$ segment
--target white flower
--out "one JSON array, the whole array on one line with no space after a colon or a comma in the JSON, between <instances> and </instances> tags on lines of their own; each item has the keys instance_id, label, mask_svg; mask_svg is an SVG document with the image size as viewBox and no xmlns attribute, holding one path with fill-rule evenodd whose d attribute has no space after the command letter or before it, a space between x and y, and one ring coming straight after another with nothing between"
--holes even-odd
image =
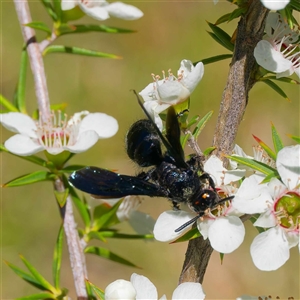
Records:
<instances>
[{"instance_id":1,"label":"white flower","mask_svg":"<svg viewBox=\"0 0 300 300\"><path fill-rule=\"evenodd\" d=\"M281 16L279 13L270 13L267 19L266 28L265 27L266 33L264 40L258 42L254 50L254 55L257 63L267 70L276 73L277 78L291 75L295 72L300 78L300 54L299 47L296 43L299 37L298 31L293 31Z\"/></svg>"},{"instance_id":2,"label":"white flower","mask_svg":"<svg viewBox=\"0 0 300 300\"><path fill-rule=\"evenodd\" d=\"M103 113L91 113L85 111L77 113L67 122L66 114L63 121L60 113L51 115L51 119L47 123L37 122L32 119L27 115L16 112L5 113L0 115L0 120L3 126L17 134L8 139L5 143L5 147L11 152L17 155L24 156L31 155L40 151L44 150L53 155L58 154L66 150L73 153L77 153L85 151L94 145L99 139L108 138L114 135L118 129L118 122L112 117Z\"/></svg>"},{"instance_id":3,"label":"white flower","mask_svg":"<svg viewBox=\"0 0 300 300\"><path fill-rule=\"evenodd\" d=\"M126 20L135 20L140 18L143 16L143 12L134 6L122 3L123 2L117 2L109 3L104 0L62 0L61 5L63 10L69 10L73 8L78 5L83 12L88 15L100 21L108 19L111 16Z\"/></svg>"},{"instance_id":4,"label":"white flower","mask_svg":"<svg viewBox=\"0 0 300 300\"><path fill-rule=\"evenodd\" d=\"M154 82L151 83L144 89L139 93L143 98L145 102L144 105L146 109L153 118L159 127L162 127L162 123L160 124L159 118L158 114L172 105L176 105L185 101L190 97L190 95L194 90L202 78L204 73L204 67L202 62L200 62L194 67L191 61L185 59L180 62L180 67L177 73L177 78L169 69L167 78L165 74L163 70L163 78L164 79L160 80L160 76L152 74L153 80Z\"/></svg>"},{"instance_id":5,"label":"white flower","mask_svg":"<svg viewBox=\"0 0 300 300\"><path fill-rule=\"evenodd\" d=\"M118 280L108 285L108 286L105 290L105 300L115 300L119 299L138 300L143 300L147 299L156 300L158 299L158 295L156 287L154 285L147 277L133 273L131 277L130 282L123 280ZM182 300L186 300L190 299L197 300L201 300L205 298L205 295L202 288L201 284L199 283L186 282L179 285L174 291L171 299ZM159 299L166 299L165 294Z\"/></svg>"},{"instance_id":6,"label":"white flower","mask_svg":"<svg viewBox=\"0 0 300 300\"><path fill-rule=\"evenodd\" d=\"M120 279L111 283L106 287L105 292L105 300L111 300L122 299L131 300L129 299L135 300L136 298L136 292L131 282L124 280Z\"/></svg>"},{"instance_id":7,"label":"white flower","mask_svg":"<svg viewBox=\"0 0 300 300\"><path fill-rule=\"evenodd\" d=\"M261 0L261 3L267 8L271 10L279 10L283 9L289 4L290 0Z\"/></svg>"},{"instance_id":8,"label":"white flower","mask_svg":"<svg viewBox=\"0 0 300 300\"><path fill-rule=\"evenodd\" d=\"M197 226L204 239L209 239L212 247L217 251L224 253L230 253L239 247L243 241L245 233L244 225L243 224L239 217L240 213L236 209L232 207L231 203L225 203L221 208L221 206L215 209L216 213L209 211L205 213L205 215L197 220ZM191 224L179 232L175 232L176 229L187 222L197 217L199 215L191 211L179 210L177 211L167 211L161 214L158 218L154 228L154 235L157 240L167 242L174 241L190 229L192 225ZM216 188L220 194L230 195L234 195L237 189L233 186L229 184L240 179L244 176L244 170L227 171L223 166L221 160L212 155L204 165L204 170L211 175L216 185ZM181 205L182 210L186 208Z\"/></svg>"},{"instance_id":9,"label":"white flower","mask_svg":"<svg viewBox=\"0 0 300 300\"><path fill-rule=\"evenodd\" d=\"M259 213L261 214L253 225L264 228L271 228L266 231L259 234L252 242L250 250L253 261L258 269L268 271L275 270L282 266L289 258L289 249L299 244L299 229L300 207L300 145L284 147L277 155L276 164L281 180L273 177L269 183L260 184L264 177L261 175L253 175L244 180L240 188L233 201L233 206L242 212L252 214Z\"/></svg>"}]
</instances>

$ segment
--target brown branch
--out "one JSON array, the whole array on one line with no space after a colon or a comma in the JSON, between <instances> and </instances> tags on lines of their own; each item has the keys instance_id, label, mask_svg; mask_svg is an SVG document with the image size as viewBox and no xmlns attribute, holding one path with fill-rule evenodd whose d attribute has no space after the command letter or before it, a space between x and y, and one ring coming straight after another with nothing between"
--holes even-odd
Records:
<instances>
[{"instance_id":1,"label":"brown branch","mask_svg":"<svg viewBox=\"0 0 300 300\"><path fill-rule=\"evenodd\" d=\"M224 90L216 127L214 137L213 144L216 148L215 154L222 159L224 163L224 154L230 154L233 148L239 125L244 114L248 101L248 95L255 82L253 75L257 69L257 66L253 55L254 49L258 41L262 39L268 10L261 4L260 0L250 0L247 13L240 19L237 30L237 37L235 43L235 48L230 68L226 86ZM202 283L209 260L213 250L208 239L206 241L202 237L189 241L183 268L179 280L180 283L188 281Z\"/></svg>"}]
</instances>

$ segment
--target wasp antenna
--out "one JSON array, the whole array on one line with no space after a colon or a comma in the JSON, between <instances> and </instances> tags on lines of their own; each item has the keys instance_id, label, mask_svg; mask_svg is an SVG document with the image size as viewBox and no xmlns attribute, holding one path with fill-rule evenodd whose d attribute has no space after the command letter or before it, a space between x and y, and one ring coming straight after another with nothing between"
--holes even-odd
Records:
<instances>
[{"instance_id":1,"label":"wasp antenna","mask_svg":"<svg viewBox=\"0 0 300 300\"><path fill-rule=\"evenodd\" d=\"M143 103L139 95L136 91L137 90L131 90L133 91L140 106L147 117L150 121L152 121L155 126L156 127L157 127L155 123L153 122L151 117L145 108ZM158 127L157 130L159 131Z\"/></svg>"},{"instance_id":2,"label":"wasp antenna","mask_svg":"<svg viewBox=\"0 0 300 300\"><path fill-rule=\"evenodd\" d=\"M217 204L221 204L221 203L232 200L234 197L235 196L230 196L225 198L224 198L220 200Z\"/></svg>"},{"instance_id":3,"label":"wasp antenna","mask_svg":"<svg viewBox=\"0 0 300 300\"><path fill-rule=\"evenodd\" d=\"M201 215L197 215L197 216L188 221L178 228L174 230L176 231L174 232L179 232L188 226L196 221L197 221L197 220L200 216Z\"/></svg>"}]
</instances>

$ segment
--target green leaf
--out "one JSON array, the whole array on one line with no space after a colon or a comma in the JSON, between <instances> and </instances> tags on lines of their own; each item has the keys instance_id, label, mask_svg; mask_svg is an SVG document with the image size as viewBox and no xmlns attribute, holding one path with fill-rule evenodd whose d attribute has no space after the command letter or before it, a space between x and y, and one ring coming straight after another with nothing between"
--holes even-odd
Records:
<instances>
[{"instance_id":1,"label":"green leaf","mask_svg":"<svg viewBox=\"0 0 300 300\"><path fill-rule=\"evenodd\" d=\"M272 124L271 123L272 137L273 143L276 154L282 149L284 148L284 146L280 137L274 125Z\"/></svg>"},{"instance_id":2,"label":"green leaf","mask_svg":"<svg viewBox=\"0 0 300 300\"><path fill-rule=\"evenodd\" d=\"M230 13L224 15L219 18L215 23L215 25L217 25L221 24L225 22L229 22L233 20L234 19L238 18L244 13L248 10L247 9L246 7L244 8L238 8L234 10Z\"/></svg>"},{"instance_id":3,"label":"green leaf","mask_svg":"<svg viewBox=\"0 0 300 300\"><path fill-rule=\"evenodd\" d=\"M299 136L295 136L290 134L286 135L298 143L300 143L300 137Z\"/></svg>"},{"instance_id":4,"label":"green leaf","mask_svg":"<svg viewBox=\"0 0 300 300\"><path fill-rule=\"evenodd\" d=\"M100 205L103 207L98 206L95 208L94 213L94 219L92 231L97 231L102 228L109 225L114 219L116 217L116 213L119 207L123 200L124 199L121 199L116 203L110 208L109 209L107 205ZM103 210L105 207L108 208L107 212L103 212Z\"/></svg>"},{"instance_id":5,"label":"green leaf","mask_svg":"<svg viewBox=\"0 0 300 300\"><path fill-rule=\"evenodd\" d=\"M57 239L54 252L53 263L52 267L54 280L54 285L56 289L60 289L60 271L61 267L62 255L63 244L64 234L63 225L60 226L62 227L60 227Z\"/></svg>"},{"instance_id":6,"label":"green leaf","mask_svg":"<svg viewBox=\"0 0 300 300\"><path fill-rule=\"evenodd\" d=\"M201 60L201 62L205 65L227 59L232 58L233 54L221 54L223 55L219 55L207 58Z\"/></svg>"},{"instance_id":7,"label":"green leaf","mask_svg":"<svg viewBox=\"0 0 300 300\"><path fill-rule=\"evenodd\" d=\"M260 139L254 135L253 136L254 138L259 144L273 160L276 160L276 153L268 146Z\"/></svg>"},{"instance_id":8,"label":"green leaf","mask_svg":"<svg viewBox=\"0 0 300 300\"><path fill-rule=\"evenodd\" d=\"M204 155L207 156L211 154L211 153L217 148L213 146L211 147L206 148L203 152Z\"/></svg>"},{"instance_id":9,"label":"green leaf","mask_svg":"<svg viewBox=\"0 0 300 300\"><path fill-rule=\"evenodd\" d=\"M272 81L267 79L268 80L259 80L259 82L262 82L266 84L279 94L281 96L286 99L286 100L290 102L290 100L283 90L276 84Z\"/></svg>"},{"instance_id":10,"label":"green leaf","mask_svg":"<svg viewBox=\"0 0 300 300\"><path fill-rule=\"evenodd\" d=\"M7 150L4 146L5 145L0 144L0 152L3 151L20 158L34 163L41 166L45 167L49 166L48 165L47 161L43 159L33 155L29 156L20 156L12 153Z\"/></svg>"},{"instance_id":11,"label":"green leaf","mask_svg":"<svg viewBox=\"0 0 300 300\"><path fill-rule=\"evenodd\" d=\"M31 273L35 278L44 288L45 289L53 293L53 294L57 294L59 292L40 274L21 254L20 257L23 262Z\"/></svg>"},{"instance_id":12,"label":"green leaf","mask_svg":"<svg viewBox=\"0 0 300 300\"><path fill-rule=\"evenodd\" d=\"M201 236L201 235L197 227L195 228L193 228L180 237L171 243L176 243L188 241L192 239L194 239L200 236Z\"/></svg>"},{"instance_id":13,"label":"green leaf","mask_svg":"<svg viewBox=\"0 0 300 300\"><path fill-rule=\"evenodd\" d=\"M297 0L291 0L290 4L293 9L299 12L300 10L300 2Z\"/></svg>"},{"instance_id":14,"label":"green leaf","mask_svg":"<svg viewBox=\"0 0 300 300\"><path fill-rule=\"evenodd\" d=\"M16 266L6 261L4 261L18 276L30 284L37 288L41 290L44 290L44 286L39 283L31 274L25 272Z\"/></svg>"},{"instance_id":15,"label":"green leaf","mask_svg":"<svg viewBox=\"0 0 300 300\"><path fill-rule=\"evenodd\" d=\"M275 173L271 173L267 175L261 183L261 184L270 182L271 179L275 177L276 179L277 177L280 181L280 177L277 173L277 176Z\"/></svg>"},{"instance_id":16,"label":"green leaf","mask_svg":"<svg viewBox=\"0 0 300 300\"><path fill-rule=\"evenodd\" d=\"M282 77L278 78L275 76L265 76L259 79L261 80L259 81L263 81L267 79L268 80L275 80L280 81L286 83L300 85L300 82L296 80L289 77Z\"/></svg>"},{"instance_id":17,"label":"green leaf","mask_svg":"<svg viewBox=\"0 0 300 300\"><path fill-rule=\"evenodd\" d=\"M153 239L155 235L151 234L140 235L138 234L125 234L119 233L114 230L110 230L112 231L99 231L95 232L93 231L88 233L88 236L99 238L101 240L105 241L105 238L109 238L128 239Z\"/></svg>"},{"instance_id":18,"label":"green leaf","mask_svg":"<svg viewBox=\"0 0 300 300\"><path fill-rule=\"evenodd\" d=\"M54 10L54 9L50 0L41 0L45 7L48 13L53 20L53 21L57 21L58 19L57 15ZM54 0L54 2L59 2L60 5L61 1Z\"/></svg>"},{"instance_id":19,"label":"green leaf","mask_svg":"<svg viewBox=\"0 0 300 300\"><path fill-rule=\"evenodd\" d=\"M217 20L215 23L215 25L219 25L221 24L229 21L231 14L232 13L228 13L222 16L218 19Z\"/></svg>"},{"instance_id":20,"label":"green leaf","mask_svg":"<svg viewBox=\"0 0 300 300\"><path fill-rule=\"evenodd\" d=\"M1 94L0 95L0 104L4 107L10 112L19 112L17 108L18 107L16 107L7 99Z\"/></svg>"},{"instance_id":21,"label":"green leaf","mask_svg":"<svg viewBox=\"0 0 300 300\"><path fill-rule=\"evenodd\" d=\"M231 41L231 37L223 30L217 26L209 22L207 22L211 29L212 29L213 33L209 32L208 33L221 45L230 51L233 52L234 48L234 44Z\"/></svg>"},{"instance_id":22,"label":"green leaf","mask_svg":"<svg viewBox=\"0 0 300 300\"><path fill-rule=\"evenodd\" d=\"M21 54L21 59L19 75L16 93L15 96L15 103L19 111L25 114L27 113L26 110L25 96L26 82L27 67L28 63L28 58L27 49L24 47Z\"/></svg>"},{"instance_id":23,"label":"green leaf","mask_svg":"<svg viewBox=\"0 0 300 300\"><path fill-rule=\"evenodd\" d=\"M60 208L64 207L65 204L67 200L67 198L69 194L69 190L67 187L65 190L61 192L54 190L54 194L57 201L60 207Z\"/></svg>"},{"instance_id":24,"label":"green leaf","mask_svg":"<svg viewBox=\"0 0 300 300\"><path fill-rule=\"evenodd\" d=\"M85 237L87 242L93 239L95 239L99 240L103 242L107 242L107 241L103 236L101 232L97 231L91 231L87 233Z\"/></svg>"},{"instance_id":25,"label":"green leaf","mask_svg":"<svg viewBox=\"0 0 300 300\"><path fill-rule=\"evenodd\" d=\"M197 140L198 137L202 130L205 126L208 121L211 117L213 113L213 111L211 111L207 113L198 123L193 131L193 135L196 140Z\"/></svg>"},{"instance_id":26,"label":"green leaf","mask_svg":"<svg viewBox=\"0 0 300 300\"><path fill-rule=\"evenodd\" d=\"M57 19L56 21L61 21L62 17L61 1L54 0L52 1L53 5L53 10L56 15Z\"/></svg>"},{"instance_id":27,"label":"green leaf","mask_svg":"<svg viewBox=\"0 0 300 300\"><path fill-rule=\"evenodd\" d=\"M57 29L58 35L60 35L76 33L99 32L108 33L132 33L136 31L125 29L114 27L110 27L105 25L87 24L63 24Z\"/></svg>"},{"instance_id":28,"label":"green leaf","mask_svg":"<svg viewBox=\"0 0 300 300\"><path fill-rule=\"evenodd\" d=\"M220 253L220 258L221 264L223 264L224 254L225 253Z\"/></svg>"},{"instance_id":29,"label":"green leaf","mask_svg":"<svg viewBox=\"0 0 300 300\"><path fill-rule=\"evenodd\" d=\"M1 186L4 187L13 187L31 184L38 182L45 181L49 181L54 179L55 177L55 175L47 171L37 171L32 173L24 175L23 175L6 183Z\"/></svg>"},{"instance_id":30,"label":"green leaf","mask_svg":"<svg viewBox=\"0 0 300 300\"><path fill-rule=\"evenodd\" d=\"M192 136L190 132L189 132L182 137L181 138L181 144L183 149L184 149L188 141L191 137Z\"/></svg>"},{"instance_id":31,"label":"green leaf","mask_svg":"<svg viewBox=\"0 0 300 300\"><path fill-rule=\"evenodd\" d=\"M225 156L228 158L239 163L249 167L262 173L266 175L272 174L272 173L277 175L278 174L276 170L269 166L261 162L248 158L236 156Z\"/></svg>"},{"instance_id":32,"label":"green leaf","mask_svg":"<svg viewBox=\"0 0 300 300\"><path fill-rule=\"evenodd\" d=\"M40 30L46 32L49 37L52 33L51 30L46 24L42 22L39 22L35 21L37 22L32 22L25 24L25 26L35 29Z\"/></svg>"},{"instance_id":33,"label":"green leaf","mask_svg":"<svg viewBox=\"0 0 300 300\"><path fill-rule=\"evenodd\" d=\"M15 299L18 300L25 300L29 299L27 300L34 299L32 300L36 299L38 300L39 299L59 299L56 296L50 293L45 292L43 293L31 294L33 295L17 298Z\"/></svg>"},{"instance_id":34,"label":"green leaf","mask_svg":"<svg viewBox=\"0 0 300 300\"><path fill-rule=\"evenodd\" d=\"M43 53L44 57L46 54L53 53L63 53L72 54L89 56L96 57L108 58L115 59L120 59L121 57L116 55L102 52L94 51L82 48L74 47L69 47L61 45L51 45L47 47L46 47Z\"/></svg>"},{"instance_id":35,"label":"green leaf","mask_svg":"<svg viewBox=\"0 0 300 300\"><path fill-rule=\"evenodd\" d=\"M89 228L91 224L91 218L89 210L86 204L80 199L75 190L72 186L68 184L69 185L65 185L68 186L69 192L72 198L72 200L76 207L80 215L81 216L86 228ZM67 182L66 178L63 180Z\"/></svg>"},{"instance_id":36,"label":"green leaf","mask_svg":"<svg viewBox=\"0 0 300 300\"><path fill-rule=\"evenodd\" d=\"M97 287L93 284L87 279L86 280L87 291L89 296L89 298L90 296L92 300L97 299L94 294L94 292L97 296L98 297L102 300L106 299L105 298L104 291ZM88 299L90 300L90 298Z\"/></svg>"},{"instance_id":37,"label":"green leaf","mask_svg":"<svg viewBox=\"0 0 300 300\"><path fill-rule=\"evenodd\" d=\"M118 263L123 264L128 266L137 267L136 265L125 259L115 254L109 250L101 247L90 246L86 248L85 248L84 252L87 253L94 254L100 257L105 258Z\"/></svg>"}]
</instances>

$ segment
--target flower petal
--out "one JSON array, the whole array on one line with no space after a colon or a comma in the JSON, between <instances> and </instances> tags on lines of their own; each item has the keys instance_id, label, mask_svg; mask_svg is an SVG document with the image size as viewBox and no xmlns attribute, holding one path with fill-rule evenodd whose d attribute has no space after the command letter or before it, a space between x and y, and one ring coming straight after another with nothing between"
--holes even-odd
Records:
<instances>
[{"instance_id":1,"label":"flower petal","mask_svg":"<svg viewBox=\"0 0 300 300\"><path fill-rule=\"evenodd\" d=\"M105 7L107 8L106 9L111 16L122 19L127 20L135 20L140 18L143 16L143 12L139 9L137 7L120 2L114 2Z\"/></svg>"},{"instance_id":2,"label":"flower petal","mask_svg":"<svg viewBox=\"0 0 300 300\"><path fill-rule=\"evenodd\" d=\"M169 104L165 104L159 105L157 101L145 101L144 103L144 107L147 111L152 119L159 129L161 132L163 129L163 124L162 120L159 115L160 112L164 110L170 106Z\"/></svg>"},{"instance_id":3,"label":"flower petal","mask_svg":"<svg viewBox=\"0 0 300 300\"><path fill-rule=\"evenodd\" d=\"M239 180L245 175L245 170L241 170L239 169L228 171L223 167L223 163L222 162L217 156L213 155L206 161L204 165L204 169L207 173L211 175L215 182L218 187L222 185L226 185Z\"/></svg>"},{"instance_id":4,"label":"flower petal","mask_svg":"<svg viewBox=\"0 0 300 300\"><path fill-rule=\"evenodd\" d=\"M261 3L267 8L271 10L279 10L283 9L289 4L290 0L261 0Z\"/></svg>"},{"instance_id":5,"label":"flower petal","mask_svg":"<svg viewBox=\"0 0 300 300\"><path fill-rule=\"evenodd\" d=\"M276 270L284 264L289 258L289 244L285 235L284 231L278 226L270 229L256 236L251 245L250 250L251 255L254 263L257 268L264 271L269 271Z\"/></svg>"},{"instance_id":6,"label":"flower petal","mask_svg":"<svg viewBox=\"0 0 300 300\"><path fill-rule=\"evenodd\" d=\"M287 231L286 234L287 239L289 244L289 248L295 247L299 242L300 237L299 230L296 230L292 231Z\"/></svg>"},{"instance_id":7,"label":"flower petal","mask_svg":"<svg viewBox=\"0 0 300 300\"><path fill-rule=\"evenodd\" d=\"M277 73L283 72L291 68L293 63L289 60L284 58L283 54L279 51L276 51L273 46L269 42L265 40L260 40L262 41L259 41L254 50L254 55L256 60L258 64L267 70Z\"/></svg>"},{"instance_id":8,"label":"flower petal","mask_svg":"<svg viewBox=\"0 0 300 300\"><path fill-rule=\"evenodd\" d=\"M172 297L172 299L176 300L179 299L185 300L188 299L201 300L205 298L205 295L203 291L202 287L200 283L188 282L187 282L180 284L174 291Z\"/></svg>"},{"instance_id":9,"label":"flower petal","mask_svg":"<svg viewBox=\"0 0 300 300\"><path fill-rule=\"evenodd\" d=\"M102 113L90 113L81 121L79 130L79 134L80 134L86 131L91 130L95 131L98 134L99 138L108 138L114 135L115 135L118 130L118 123L116 119L106 114Z\"/></svg>"},{"instance_id":10,"label":"flower petal","mask_svg":"<svg viewBox=\"0 0 300 300\"><path fill-rule=\"evenodd\" d=\"M278 152L276 162L277 169L280 175L282 180L289 189L289 190L293 190L299 183L300 171L300 145L294 145L296 146L292 146L284 147L283 149Z\"/></svg>"},{"instance_id":11,"label":"flower petal","mask_svg":"<svg viewBox=\"0 0 300 300\"><path fill-rule=\"evenodd\" d=\"M147 277L133 273L131 276L131 282L133 285L137 293L136 298L137 300L152 299L157 299L158 297L158 295L156 287L154 285Z\"/></svg>"},{"instance_id":12,"label":"flower petal","mask_svg":"<svg viewBox=\"0 0 300 300\"><path fill-rule=\"evenodd\" d=\"M158 100L158 95L156 94L157 92L155 88L155 83L151 82L140 92L139 91L139 95L143 98L145 102L147 101ZM161 80L157 82L159 83L157 84L162 84L163 82L163 80Z\"/></svg>"},{"instance_id":13,"label":"flower petal","mask_svg":"<svg viewBox=\"0 0 300 300\"><path fill-rule=\"evenodd\" d=\"M245 229L242 221L238 217L234 216L229 216L225 217L218 217L211 225L208 230L208 237L210 241L212 247L217 251L221 253L230 253L237 249L240 246L244 239L245 233Z\"/></svg>"},{"instance_id":14,"label":"flower petal","mask_svg":"<svg viewBox=\"0 0 300 300\"><path fill-rule=\"evenodd\" d=\"M208 237L208 232L209 228L215 220L216 219L212 219L206 218L202 221L199 219L197 222L197 226L199 231L203 237L203 238L205 241Z\"/></svg>"},{"instance_id":15,"label":"flower petal","mask_svg":"<svg viewBox=\"0 0 300 300\"><path fill-rule=\"evenodd\" d=\"M78 153L83 152L89 149L90 148L98 141L99 137L96 131L90 130L80 133L75 144L73 145L63 147L62 149L67 150L73 153ZM48 149L46 150L50 153L48 150Z\"/></svg>"},{"instance_id":16,"label":"flower petal","mask_svg":"<svg viewBox=\"0 0 300 300\"><path fill-rule=\"evenodd\" d=\"M258 227L267 228L268 228L276 226L277 222L276 216L274 215L273 210L270 209L260 215L256 221L255 221L253 225Z\"/></svg>"},{"instance_id":17,"label":"flower petal","mask_svg":"<svg viewBox=\"0 0 300 300\"><path fill-rule=\"evenodd\" d=\"M105 300L115 300L120 299L120 300L124 299L129 300L135 300L136 294L135 288L131 282L124 280L120 279L111 283L106 287L105 292Z\"/></svg>"},{"instance_id":18,"label":"flower petal","mask_svg":"<svg viewBox=\"0 0 300 300\"><path fill-rule=\"evenodd\" d=\"M0 117L0 121L4 127L13 132L23 134L33 138L37 138L36 131L37 129L36 124L32 118L25 114L16 112L11 112L9 113L1 114Z\"/></svg>"},{"instance_id":19,"label":"flower petal","mask_svg":"<svg viewBox=\"0 0 300 300\"><path fill-rule=\"evenodd\" d=\"M5 146L11 153L22 156L28 156L36 153L40 151L44 150L44 147L40 145L40 144L36 142L28 136L19 134L16 134L7 140L4 144Z\"/></svg>"},{"instance_id":20,"label":"flower petal","mask_svg":"<svg viewBox=\"0 0 300 300\"><path fill-rule=\"evenodd\" d=\"M86 5L81 1L79 3L80 9L87 15L97 20L101 20L99 21L105 20L109 18L109 14L107 10L106 9L107 6L93 6L89 7Z\"/></svg>"},{"instance_id":21,"label":"flower petal","mask_svg":"<svg viewBox=\"0 0 300 300\"><path fill-rule=\"evenodd\" d=\"M167 211L162 213L158 218L154 227L154 235L155 239L159 241L166 242L172 241L176 239L190 229L191 225L187 227L183 230L179 232L175 232L175 230L194 217L195 217L195 214L190 213L180 210L176 211Z\"/></svg>"},{"instance_id":22,"label":"flower petal","mask_svg":"<svg viewBox=\"0 0 300 300\"><path fill-rule=\"evenodd\" d=\"M244 180L237 192L232 202L233 207L237 209L240 213L247 213L251 214L256 213L261 213L265 211L270 203L273 203L273 200L269 192L268 188L266 184L260 184L264 178L262 175L254 174Z\"/></svg>"},{"instance_id":23,"label":"flower petal","mask_svg":"<svg viewBox=\"0 0 300 300\"><path fill-rule=\"evenodd\" d=\"M61 3L61 8L64 12L64 10L68 10L72 9L78 4L77 1L73 0L62 0Z\"/></svg>"},{"instance_id":24,"label":"flower petal","mask_svg":"<svg viewBox=\"0 0 300 300\"><path fill-rule=\"evenodd\" d=\"M180 103L184 101L190 96L190 92L189 91L181 82L172 80L165 80L163 84L160 85L157 89L157 91L159 96L160 102L174 105Z\"/></svg>"},{"instance_id":25,"label":"flower petal","mask_svg":"<svg viewBox=\"0 0 300 300\"><path fill-rule=\"evenodd\" d=\"M183 72L184 70L184 78L182 82L184 86L188 89L191 94L201 80L204 74L204 66L202 62L196 63L198 64L194 67L191 61L185 59L181 61L180 69L178 70L178 74L180 74L182 70Z\"/></svg>"}]
</instances>

